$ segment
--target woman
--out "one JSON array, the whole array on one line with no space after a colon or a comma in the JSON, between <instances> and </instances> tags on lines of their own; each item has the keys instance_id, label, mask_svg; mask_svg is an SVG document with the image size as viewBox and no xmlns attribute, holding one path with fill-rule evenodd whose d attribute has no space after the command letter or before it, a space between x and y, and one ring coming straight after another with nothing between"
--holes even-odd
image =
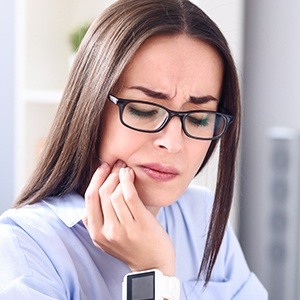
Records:
<instances>
[{"instance_id":1,"label":"woman","mask_svg":"<svg viewBox=\"0 0 300 300\"><path fill-rule=\"evenodd\" d=\"M227 224L233 191L235 162L239 132L240 113L239 90L235 66L225 39L217 27L199 8L185 0L120 0L107 9L91 26L80 48L41 159L32 177L12 209L2 216L0 226L1 239L2 267L0 299L45 299L121 299L123 278L126 274L123 295L124 299L153 299L151 286L148 296L142 296L150 285L134 285L136 273L143 276L152 270L175 282L168 294L161 293L162 298L179 299L177 285L180 281L180 299L267 299L267 294L255 276L249 270L235 236ZM193 178L205 165L221 138L218 176L215 195L204 188L187 188Z\"/></svg>"}]
</instances>

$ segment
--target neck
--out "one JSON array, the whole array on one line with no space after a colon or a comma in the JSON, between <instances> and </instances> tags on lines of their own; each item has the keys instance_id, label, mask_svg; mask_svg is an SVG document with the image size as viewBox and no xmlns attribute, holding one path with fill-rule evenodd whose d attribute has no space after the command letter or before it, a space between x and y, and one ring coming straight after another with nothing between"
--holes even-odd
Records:
<instances>
[{"instance_id":1,"label":"neck","mask_svg":"<svg viewBox=\"0 0 300 300\"><path fill-rule=\"evenodd\" d=\"M156 217L160 209L160 207L154 207L148 206L146 207L148 211L150 211L153 216Z\"/></svg>"}]
</instances>

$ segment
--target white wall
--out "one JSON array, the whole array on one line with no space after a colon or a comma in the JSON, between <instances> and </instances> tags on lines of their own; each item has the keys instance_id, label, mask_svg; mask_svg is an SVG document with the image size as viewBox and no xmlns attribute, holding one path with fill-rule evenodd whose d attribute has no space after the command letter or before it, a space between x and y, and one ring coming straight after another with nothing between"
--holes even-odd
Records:
<instances>
[{"instance_id":1,"label":"white wall","mask_svg":"<svg viewBox=\"0 0 300 300\"><path fill-rule=\"evenodd\" d=\"M242 74L243 58L243 52L244 30L244 0L190 0L197 5L211 18L212 18L219 27L225 36L227 40L232 51L233 56L237 64L238 71L240 75Z\"/></svg>"},{"instance_id":2,"label":"white wall","mask_svg":"<svg viewBox=\"0 0 300 300\"><path fill-rule=\"evenodd\" d=\"M14 175L14 162L13 158L14 138L14 58L14 37L14 13L15 1L11 0L6 0L1 2L0 17L0 213L9 207L13 199Z\"/></svg>"}]
</instances>

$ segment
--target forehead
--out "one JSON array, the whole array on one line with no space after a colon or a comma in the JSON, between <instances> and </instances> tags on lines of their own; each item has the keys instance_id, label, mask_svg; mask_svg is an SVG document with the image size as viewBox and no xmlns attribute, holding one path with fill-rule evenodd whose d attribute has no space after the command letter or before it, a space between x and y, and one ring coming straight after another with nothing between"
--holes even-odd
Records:
<instances>
[{"instance_id":1,"label":"forehead","mask_svg":"<svg viewBox=\"0 0 300 300\"><path fill-rule=\"evenodd\" d=\"M142 45L136 52L132 59L125 68L120 79L122 85L127 86L133 84L145 85L149 88L174 94L178 88L190 90L187 92L197 95L201 95L202 93L219 94L221 89L223 74L223 64L220 56L216 49L199 39L189 37L183 34L171 36L169 35L163 35L152 37L145 41Z\"/></svg>"}]
</instances>

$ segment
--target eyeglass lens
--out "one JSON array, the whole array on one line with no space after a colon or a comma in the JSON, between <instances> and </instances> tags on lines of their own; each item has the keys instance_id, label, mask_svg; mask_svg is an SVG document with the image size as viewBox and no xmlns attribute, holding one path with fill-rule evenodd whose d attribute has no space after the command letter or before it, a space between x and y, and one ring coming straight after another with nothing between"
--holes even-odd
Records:
<instances>
[{"instance_id":1,"label":"eyeglass lens","mask_svg":"<svg viewBox=\"0 0 300 300\"><path fill-rule=\"evenodd\" d=\"M123 122L133 128L146 131L154 131L159 129L167 120L169 116L169 112L161 107L145 103L128 102L125 106L123 112ZM206 139L221 135L226 126L226 119L221 114L209 112L191 112L183 118L184 127L188 134L197 138L208 138Z\"/></svg>"}]
</instances>

